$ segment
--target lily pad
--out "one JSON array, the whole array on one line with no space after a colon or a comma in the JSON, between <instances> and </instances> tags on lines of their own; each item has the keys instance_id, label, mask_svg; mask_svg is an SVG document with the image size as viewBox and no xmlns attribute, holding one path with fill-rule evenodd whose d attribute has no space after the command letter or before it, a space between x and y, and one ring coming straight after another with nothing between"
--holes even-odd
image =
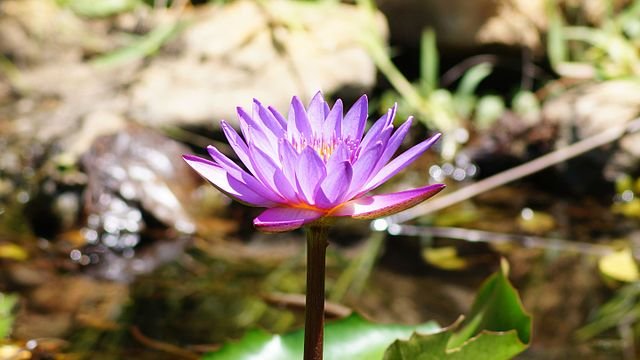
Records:
<instances>
[{"instance_id":1,"label":"lily pad","mask_svg":"<svg viewBox=\"0 0 640 360\"><path fill-rule=\"evenodd\" d=\"M489 359L493 360L510 359L527 348L530 342L531 326L531 318L524 310L517 293L507 279L508 267L507 263L503 261L501 270L487 279L479 291L469 316L464 322L459 321L437 333L425 335L421 334L415 334L407 341L399 340L393 343L385 354L384 360L395 360L416 359L420 360L443 359ZM460 330L456 331L461 326Z\"/></svg>"},{"instance_id":2,"label":"lily pad","mask_svg":"<svg viewBox=\"0 0 640 360\"><path fill-rule=\"evenodd\" d=\"M364 319L356 313L346 318L327 324L325 328L325 336L324 353L325 359L340 360L367 360L382 359L385 351L392 342L399 338L408 339L415 331L424 334L433 333L441 329L434 321L412 326L403 325L375 324ZM282 335L271 335L263 331L255 330L248 333L238 342L226 344L218 352L206 354L202 359L207 360L225 360L229 359L238 360L246 359L277 360L298 360L302 358L304 337L303 329Z\"/></svg>"}]
</instances>

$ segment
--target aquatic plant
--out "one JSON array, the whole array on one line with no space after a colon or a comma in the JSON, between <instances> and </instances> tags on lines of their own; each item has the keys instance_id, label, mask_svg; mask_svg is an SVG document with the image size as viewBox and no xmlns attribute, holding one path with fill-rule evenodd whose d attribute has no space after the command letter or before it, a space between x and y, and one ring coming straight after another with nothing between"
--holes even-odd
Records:
<instances>
[{"instance_id":1,"label":"aquatic plant","mask_svg":"<svg viewBox=\"0 0 640 360\"><path fill-rule=\"evenodd\" d=\"M411 117L394 131L395 106L375 122L365 134L368 112L367 96L362 96L343 116L343 105L340 99L331 108L318 91L306 109L298 97L293 97L287 119L272 107L266 107L254 99L252 115L239 107L237 111L242 137L226 121L220 123L228 141L245 168L237 164L212 145L207 148L212 161L191 155L183 155L184 160L203 177L228 196L247 205L268 208L252 221L259 230L270 232L285 232L307 225L307 292L304 351L306 359L321 359L323 346L325 254L327 243L327 228L331 218L345 216L362 219L370 219L393 214L413 206L436 194L444 188L443 184L429 185L415 189L379 195L367 194L401 171L437 141L439 134L430 137L391 160L407 134L412 122Z\"/></svg>"}]
</instances>

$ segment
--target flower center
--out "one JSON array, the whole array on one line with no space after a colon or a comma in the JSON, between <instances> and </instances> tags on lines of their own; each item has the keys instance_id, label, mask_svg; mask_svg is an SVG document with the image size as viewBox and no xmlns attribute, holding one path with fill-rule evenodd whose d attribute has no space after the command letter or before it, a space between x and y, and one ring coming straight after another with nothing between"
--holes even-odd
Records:
<instances>
[{"instance_id":1,"label":"flower center","mask_svg":"<svg viewBox=\"0 0 640 360\"><path fill-rule=\"evenodd\" d=\"M348 159L352 161L357 157L356 151L359 145L359 141L348 138L344 139L333 136L330 138L319 137L314 135L310 139L303 136L292 141L292 145L299 154L306 146L311 146L322 159L326 163L334 152L340 145L344 144L348 154Z\"/></svg>"}]
</instances>

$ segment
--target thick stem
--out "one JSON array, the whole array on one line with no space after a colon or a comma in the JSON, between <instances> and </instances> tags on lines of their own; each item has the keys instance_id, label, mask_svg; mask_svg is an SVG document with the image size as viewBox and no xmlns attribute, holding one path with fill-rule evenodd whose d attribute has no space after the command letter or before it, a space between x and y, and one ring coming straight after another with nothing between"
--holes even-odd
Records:
<instances>
[{"instance_id":1,"label":"thick stem","mask_svg":"<svg viewBox=\"0 0 640 360\"><path fill-rule=\"evenodd\" d=\"M307 230L307 277L305 319L304 350L304 360L323 360L323 355L324 312L325 294L325 262L326 248L328 244L327 237L327 229L326 225L319 224L310 226Z\"/></svg>"}]
</instances>

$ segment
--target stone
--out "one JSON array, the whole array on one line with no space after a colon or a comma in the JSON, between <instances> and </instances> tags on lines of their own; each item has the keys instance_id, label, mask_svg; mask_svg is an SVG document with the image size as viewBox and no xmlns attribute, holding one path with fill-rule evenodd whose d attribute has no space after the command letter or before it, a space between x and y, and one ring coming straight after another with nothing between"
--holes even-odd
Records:
<instances>
[{"instance_id":1,"label":"stone","mask_svg":"<svg viewBox=\"0 0 640 360\"><path fill-rule=\"evenodd\" d=\"M253 97L284 112L288 109L291 96L296 95L308 100L318 89L328 93L349 89L355 94L369 90L376 82L376 68L360 41L365 24L371 24L371 14L352 5L333 3L315 3L280 1L259 2L249 1L237 1L229 5L200 7L192 22L180 37L184 48L175 56L166 55L156 58L140 76L140 81L133 86L131 117L154 127L171 124L211 124L222 118L235 123L235 105L249 105ZM380 17L372 16L383 39L386 29Z\"/></svg>"}]
</instances>

